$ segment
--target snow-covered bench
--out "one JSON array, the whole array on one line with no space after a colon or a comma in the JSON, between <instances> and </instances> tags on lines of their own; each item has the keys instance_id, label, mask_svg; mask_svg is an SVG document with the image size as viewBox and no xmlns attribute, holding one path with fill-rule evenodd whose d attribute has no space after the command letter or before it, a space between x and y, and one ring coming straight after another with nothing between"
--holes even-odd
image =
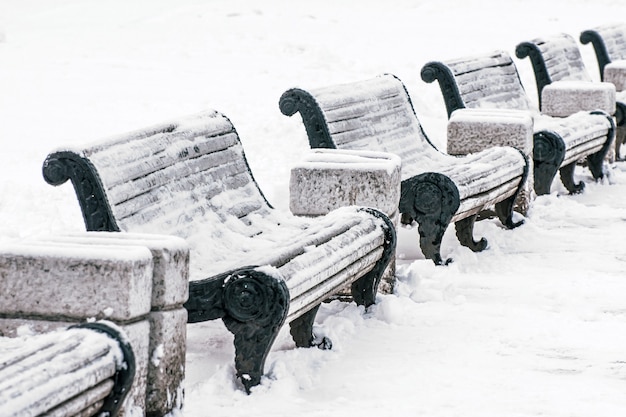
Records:
<instances>
[{"instance_id":1,"label":"snow-covered bench","mask_svg":"<svg viewBox=\"0 0 626 417\"><path fill-rule=\"evenodd\" d=\"M278 332L285 321L290 323L292 335L297 346L328 346L328 340L316 341L312 332L313 320L320 304L351 283L354 301L367 306L374 303L378 284L395 248L395 231L388 217L376 210L351 206L335 210L326 215L314 218L299 217L273 209L266 200L250 172L238 134L229 120L215 110L202 113L99 142L81 149L62 149L48 155L43 166L44 179L51 184L58 185L71 180L76 192L88 231L127 231L172 234L186 239L191 247L189 298L185 305L190 323L221 318L226 326L234 335L236 371L247 391L261 381L265 359Z\"/></svg>"},{"instance_id":2,"label":"snow-covered bench","mask_svg":"<svg viewBox=\"0 0 626 417\"><path fill-rule=\"evenodd\" d=\"M586 68L576 41L571 35L563 33L546 37L536 38L530 41L519 43L516 48L516 56L521 59L529 57L534 71L540 107L543 113L559 116L566 116L579 111L585 111L602 110L616 117L616 128L615 153L618 158L626 121L626 92L620 97L616 95L615 85L607 82L593 82Z\"/></svg>"},{"instance_id":3,"label":"snow-covered bench","mask_svg":"<svg viewBox=\"0 0 626 417\"><path fill-rule=\"evenodd\" d=\"M601 80L615 85L616 89L617 106L615 115L617 123L616 146L616 157L620 157L619 152L620 147L626 140L626 24L622 23L604 25L581 32L580 39L581 43L586 44L591 43L594 49L596 56Z\"/></svg>"},{"instance_id":4,"label":"snow-covered bench","mask_svg":"<svg viewBox=\"0 0 626 417\"><path fill-rule=\"evenodd\" d=\"M441 258L440 247L443 235L449 224L454 221L460 243L475 251L481 251L487 247L486 238L476 242L473 237L474 223L479 213L494 205L499 218L506 227L513 228L522 223L513 221L513 204L528 172L528 162L521 152L511 147L493 148L462 157L455 157L438 151L427 138L417 118L405 87L397 77L387 74L368 80L308 90L293 88L283 93L278 104L282 113L289 116L300 113L312 148L332 148L389 152L400 156L402 162L401 175L401 194L399 208L403 223L417 221L422 253L437 264L448 263Z\"/></svg>"},{"instance_id":5,"label":"snow-covered bench","mask_svg":"<svg viewBox=\"0 0 626 417\"><path fill-rule=\"evenodd\" d=\"M99 415L116 416L132 384L135 373L135 361L133 351L123 332L116 326L106 322L93 322L38 335L13 338L0 337L0 415L16 417L23 416L92 416Z\"/></svg>"},{"instance_id":6,"label":"snow-covered bench","mask_svg":"<svg viewBox=\"0 0 626 417\"><path fill-rule=\"evenodd\" d=\"M427 82L438 81L443 95L449 117L457 109L516 109L530 112L534 121L533 154L534 189L538 195L549 193L553 179L559 170L563 184L570 193L580 192L584 187L584 182L575 183L574 170L577 161L586 157L594 179L603 178L603 161L616 133L612 116L602 111L580 112L567 117L553 117L540 113L529 99L521 83L517 69L509 54L504 51L495 51L494 53L479 55L443 62L428 62L421 70L421 78Z\"/></svg>"}]
</instances>

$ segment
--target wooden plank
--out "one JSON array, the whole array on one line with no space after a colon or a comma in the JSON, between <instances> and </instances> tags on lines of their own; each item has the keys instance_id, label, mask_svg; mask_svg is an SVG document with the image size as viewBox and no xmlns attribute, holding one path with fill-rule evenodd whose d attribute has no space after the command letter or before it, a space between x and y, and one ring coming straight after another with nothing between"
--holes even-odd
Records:
<instances>
[{"instance_id":1,"label":"wooden plank","mask_svg":"<svg viewBox=\"0 0 626 417\"><path fill-rule=\"evenodd\" d=\"M79 395L63 403L51 410L46 412L45 417L56 417L79 416L83 415L88 416L94 415L104 405L104 400L110 393L114 385L113 379L108 379Z\"/></svg>"}]
</instances>

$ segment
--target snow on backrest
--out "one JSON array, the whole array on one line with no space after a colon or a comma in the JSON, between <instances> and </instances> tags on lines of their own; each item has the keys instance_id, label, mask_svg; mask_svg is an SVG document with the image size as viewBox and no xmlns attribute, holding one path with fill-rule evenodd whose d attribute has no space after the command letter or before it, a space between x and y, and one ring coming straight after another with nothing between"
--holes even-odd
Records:
<instances>
[{"instance_id":1,"label":"snow on backrest","mask_svg":"<svg viewBox=\"0 0 626 417\"><path fill-rule=\"evenodd\" d=\"M601 26L595 29L594 30L602 37L606 50L611 61L623 60L626 59L626 24L613 24L611 25L607 25Z\"/></svg>"},{"instance_id":2,"label":"snow on backrest","mask_svg":"<svg viewBox=\"0 0 626 417\"><path fill-rule=\"evenodd\" d=\"M385 75L369 80L310 90L324 116L331 137L337 149L368 150L387 152L400 156L402 161L402 178L406 179L414 175L412 166L422 173L429 165L433 165L443 156L427 139L416 116L409 97L402 82L392 75Z\"/></svg>"},{"instance_id":3,"label":"snow on backrest","mask_svg":"<svg viewBox=\"0 0 626 417\"><path fill-rule=\"evenodd\" d=\"M209 216L215 221L222 221L233 216L243 219L251 213L266 210L268 205L250 173L239 138L231 122L218 112L210 111L151 129L128 134L92 147L83 151L84 157L88 158L98 171L114 215L122 230L156 230L185 237L193 230L192 220Z\"/></svg>"},{"instance_id":4,"label":"snow on backrest","mask_svg":"<svg viewBox=\"0 0 626 417\"><path fill-rule=\"evenodd\" d=\"M539 38L532 41L540 51L545 63L549 76L552 81L591 81L591 78L586 69L579 49L575 39L571 36L567 34L562 34L546 38Z\"/></svg>"},{"instance_id":5,"label":"snow on backrest","mask_svg":"<svg viewBox=\"0 0 626 417\"><path fill-rule=\"evenodd\" d=\"M445 64L451 71L454 76L461 98L467 108L502 108L526 110L534 110L533 106L529 100L523 88L516 68L509 54L503 51L499 51L494 54L468 57L446 62Z\"/></svg>"}]
</instances>

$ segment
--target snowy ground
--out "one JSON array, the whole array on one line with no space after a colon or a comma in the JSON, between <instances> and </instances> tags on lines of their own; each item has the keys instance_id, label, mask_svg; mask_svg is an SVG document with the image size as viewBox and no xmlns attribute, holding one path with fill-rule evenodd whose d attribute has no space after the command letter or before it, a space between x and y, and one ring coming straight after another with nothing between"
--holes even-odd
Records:
<instances>
[{"instance_id":1,"label":"snowy ground","mask_svg":"<svg viewBox=\"0 0 626 417\"><path fill-rule=\"evenodd\" d=\"M502 49L512 52L518 42L562 31L577 36L582 30L624 18L626 5L622 0L518 0L500 1L422 0L354 1L320 0L316 2L231 0L128 1L64 0L0 0L0 241L84 228L71 186L51 187L41 178L41 164L47 153L60 145L77 144L212 107L228 115L241 135L251 167L264 192L276 207L287 209L288 169L308 148L300 117L287 118L278 111L278 99L284 90L295 86L314 87L366 78L388 71L405 81L421 121L432 140L445 150L445 112L438 86L422 83L418 73L425 62ZM622 242L626 232L626 163L612 166L610 182L595 184L586 170L577 171L587 185L584 195L568 196L556 182L552 194L537 199L523 227L509 232L493 220L477 224L477 235L489 238L490 248L478 255L458 246L452 230L444 238L443 255L456 259L449 267L436 267L418 252L416 230L401 229L397 293L381 296L369 311L339 302L323 306L318 319L318 331L333 338L334 350L296 349L284 333L267 360L265 381L248 397L234 380L232 339L219 322L190 326L184 417L256 415L361 416L622 416L626 414L626 251ZM524 85L532 98L536 94L529 61L517 61ZM580 46L591 76L599 78L591 46Z\"/></svg>"}]
</instances>

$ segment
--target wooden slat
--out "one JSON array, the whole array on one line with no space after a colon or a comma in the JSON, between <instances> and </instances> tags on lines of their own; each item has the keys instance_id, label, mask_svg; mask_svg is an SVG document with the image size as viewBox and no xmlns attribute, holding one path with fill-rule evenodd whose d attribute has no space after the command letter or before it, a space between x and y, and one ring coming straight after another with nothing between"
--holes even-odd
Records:
<instances>
[{"instance_id":1,"label":"wooden slat","mask_svg":"<svg viewBox=\"0 0 626 417\"><path fill-rule=\"evenodd\" d=\"M169 184L174 184L181 179L200 172L204 172L215 181L219 181L228 176L236 175L247 171L247 167L243 161L240 149L236 148L229 148L222 151L201 156L191 159L173 162L163 168L141 177L121 183L116 186L110 186L107 180L102 180L107 188L110 203L115 205L130 199L136 196ZM227 167L221 170L220 167Z\"/></svg>"},{"instance_id":2,"label":"wooden slat","mask_svg":"<svg viewBox=\"0 0 626 417\"><path fill-rule=\"evenodd\" d=\"M93 416L102 407L104 400L110 393L114 385L113 379L108 379L88 390L45 413L45 417L91 416Z\"/></svg>"},{"instance_id":3,"label":"wooden slat","mask_svg":"<svg viewBox=\"0 0 626 417\"><path fill-rule=\"evenodd\" d=\"M531 42L538 48L545 63L547 70L552 81L571 80L592 81L584 65L580 51L575 39L567 34L560 34L545 38L536 39Z\"/></svg>"},{"instance_id":4,"label":"wooden slat","mask_svg":"<svg viewBox=\"0 0 626 417\"><path fill-rule=\"evenodd\" d=\"M313 288L297 297L293 298L290 304L287 321L304 313L328 298L329 294L334 294L370 271L381 256L383 251L382 247L378 247L373 251L353 263L328 279L324 282L325 286L321 288Z\"/></svg>"},{"instance_id":5,"label":"wooden slat","mask_svg":"<svg viewBox=\"0 0 626 417\"><path fill-rule=\"evenodd\" d=\"M328 108L324 107L326 121L329 125L339 121L350 119L357 119L367 115L372 112L382 113L385 112L392 112L396 109L405 107L406 101L403 92L389 93L383 97L367 98L363 101L353 102L339 106Z\"/></svg>"},{"instance_id":6,"label":"wooden slat","mask_svg":"<svg viewBox=\"0 0 626 417\"><path fill-rule=\"evenodd\" d=\"M479 213L481 211L486 207L490 207L499 202L513 195L517 188L518 180L513 180L506 184L502 184L498 187L487 191L480 194L474 195L462 201L456 214L452 218L451 223L467 217L470 215Z\"/></svg>"}]
</instances>

